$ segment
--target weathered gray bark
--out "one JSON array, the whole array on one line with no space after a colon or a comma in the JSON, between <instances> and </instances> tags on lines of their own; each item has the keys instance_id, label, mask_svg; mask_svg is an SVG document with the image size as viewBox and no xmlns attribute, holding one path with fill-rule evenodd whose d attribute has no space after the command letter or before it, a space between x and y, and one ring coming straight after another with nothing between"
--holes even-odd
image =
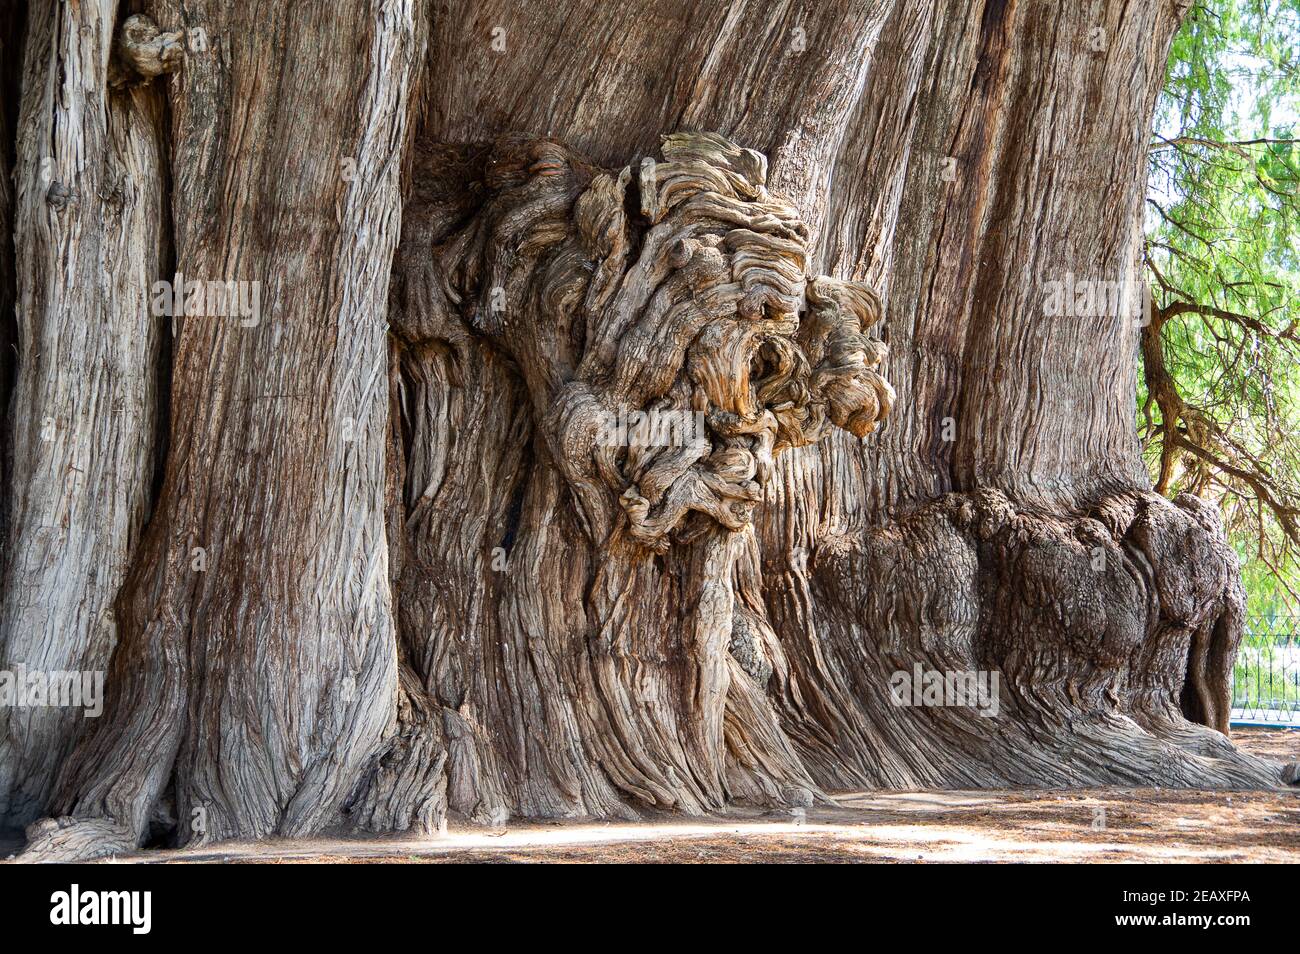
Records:
<instances>
[{"instance_id":1,"label":"weathered gray bark","mask_svg":"<svg viewBox=\"0 0 1300 954\"><path fill-rule=\"evenodd\" d=\"M15 297L13 211L13 162L19 94L21 79L19 58L26 13L22 4L14 2L0 13L0 487L7 487L9 467L9 426L6 413L12 386L14 366L13 356L17 335L13 306ZM7 493L0 497L0 541L7 540ZM3 563L5 549L0 549L0 567Z\"/></svg>"},{"instance_id":2,"label":"weathered gray bark","mask_svg":"<svg viewBox=\"0 0 1300 954\"><path fill-rule=\"evenodd\" d=\"M191 53L169 89L175 270L193 279L260 282L258 322L208 316L178 318L171 377L170 444L160 500L120 600L123 637L109 674L108 710L66 763L54 809L61 817L32 831L52 857L123 849L146 837L150 813L173 804L181 841L312 831L333 819L393 720L396 674L384 517L388 389L385 309L390 263L400 228L399 168L421 31L414 3L352 4L334 11L327 30L319 19L325 5L285 7L260 20L228 3L177 6L158 4L150 12L163 26L205 30L207 50Z\"/></svg>"},{"instance_id":3,"label":"weathered gray bark","mask_svg":"<svg viewBox=\"0 0 1300 954\"><path fill-rule=\"evenodd\" d=\"M212 45L167 82L175 265L189 276L262 281L263 321L253 328L187 317L174 343L166 479L120 600L122 636L110 676L110 710L64 762L50 819L32 828L29 858L82 856L138 845L154 817L175 841L355 828L434 831L449 810L484 822L514 815L630 817L649 808L709 813L735 803L795 806L846 787L1128 784L1274 785L1276 767L1239 754L1221 732L1242 607L1238 568L1211 507L1152 494L1132 432L1137 324L1127 315L1045 318L1042 284L1070 272L1110 281L1135 280L1146 138L1180 4L1104 2L1081 7L1023 0L786 4L649 2L636 10L580 0L351 4L306 4L257 22L214 1L149 9L167 30L203 26ZM894 704L890 677L913 668L997 672L1000 713ZM642 410L704 417L700 443L600 438L600 422ZM424 123L413 141L408 116L424 69ZM38 399L21 391L14 409L30 416ZM206 572L191 571L193 548L205 548ZM89 635L57 644L89 652Z\"/></svg>"},{"instance_id":4,"label":"weathered gray bark","mask_svg":"<svg viewBox=\"0 0 1300 954\"><path fill-rule=\"evenodd\" d=\"M395 326L431 309L469 268L440 262L459 242L438 224L463 222L465 195L491 195L478 215L495 221L502 191L490 181L476 191L438 184L451 164L436 143L487 140L508 129L557 138L616 166L650 151L664 128L716 129L771 156L770 187L793 200L833 275L871 280L887 297L888 377L904 398L878 439L861 442L846 434L777 456L756 516L757 546L738 530L750 572L674 568L643 549L633 560L647 580L608 583L614 560L545 424L557 402L529 368L548 356L578 367L593 344L566 330L580 293L556 294L551 319L521 345L491 328L484 288L503 285L507 318L534 307L527 291L550 287L539 277L513 288L490 250L460 320L413 334L402 360L411 432L407 474L408 537L399 618L417 678L444 714L451 809L475 815L624 813L633 805L709 810L736 798L789 804L819 786L1134 783L1269 785L1277 773L1181 715L1226 731L1225 695L1242 609L1234 562L1212 511L1192 499L1173 505L1150 494L1131 429L1136 323L1120 314L1069 322L1042 316L1043 282L1070 272L1134 280L1146 131L1178 10L1173 4L1082 11L1035 3L850 5L802 18L781 6L704 8L695 20L665 18L625 36L616 10L558 3L477 7L436 26L433 61L463 65L453 81L435 89L432 117L398 271L405 298ZM897 707L888 678L919 663L932 670L996 670L1003 680L1002 717L986 722L967 709ZM611 652L639 693L606 704L615 726L583 713L583 702L606 694L567 672L575 658L596 670ZM700 572L733 589L728 638L709 643L690 595ZM671 694L682 669L715 700L690 726L721 726L684 756L675 719L692 705ZM580 69L546 71L547 96L524 96L540 64L526 53L551 38ZM606 590L618 595L617 642L606 636ZM504 237L499 247L546 258L530 241ZM503 383L502 351L520 367L518 382ZM507 570L493 572L493 548L509 550ZM517 221L532 221L531 197L520 196ZM621 803L612 809L600 782L613 781ZM1084 183L1102 200L1079 201ZM546 219L539 236L564 227Z\"/></svg>"},{"instance_id":5,"label":"weathered gray bark","mask_svg":"<svg viewBox=\"0 0 1300 954\"><path fill-rule=\"evenodd\" d=\"M29 5L22 73L22 99L17 144L15 219L17 302L16 380L13 389L7 482L8 521L0 618L0 671L103 671L116 640L118 626L113 605L144 523L153 471L159 324L147 311L148 286L162 273L167 202L161 164L161 94L147 86L110 93L106 81L116 4L102 1L73 5L35 0ZM79 709L0 707L0 817L17 824L32 821L48 807L50 784L83 718Z\"/></svg>"}]
</instances>

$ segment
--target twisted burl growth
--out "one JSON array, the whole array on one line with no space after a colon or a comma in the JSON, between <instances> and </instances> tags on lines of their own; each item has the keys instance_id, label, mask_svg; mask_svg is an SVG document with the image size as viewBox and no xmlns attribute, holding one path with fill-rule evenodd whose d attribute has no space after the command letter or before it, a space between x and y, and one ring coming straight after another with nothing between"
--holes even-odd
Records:
<instances>
[{"instance_id":1,"label":"twisted burl growth","mask_svg":"<svg viewBox=\"0 0 1300 954\"><path fill-rule=\"evenodd\" d=\"M135 83L147 82L159 76L177 71L181 66L185 55L183 31L163 32L153 19L145 15L133 15L126 19L119 30L114 43L109 78L110 85L120 87Z\"/></svg>"},{"instance_id":2,"label":"twisted burl growth","mask_svg":"<svg viewBox=\"0 0 1300 954\"><path fill-rule=\"evenodd\" d=\"M492 195L470 224L437 257L447 301L478 331L502 343L521 368L551 451L576 496L593 539L604 541L620 518L635 539L662 553L674 536L687 540L702 527L698 514L734 531L749 523L777 452L818 441L832 423L862 437L889 412L894 392L877 371L886 346L862 333L880 318L880 301L867 286L809 275L808 231L792 206L767 192L765 157L709 133L665 136L661 155L614 173L592 168L562 145L544 140L506 140L496 144L486 162L482 184ZM416 324L397 328L409 340L431 331Z\"/></svg>"},{"instance_id":3,"label":"twisted burl growth","mask_svg":"<svg viewBox=\"0 0 1300 954\"><path fill-rule=\"evenodd\" d=\"M450 811L478 821L567 816L631 817L652 809L715 813L734 803L790 808L840 789L1104 784L1277 785L1280 768L1238 752L1223 735L1187 719L1225 728L1226 685L1243 605L1234 557L1211 510L1192 498L1171 502L1140 489L1118 493L1077 514L1033 511L992 488L953 493L849 537L818 541L809 531L820 502L796 452L838 427L860 437L889 413L894 393L877 372L886 349L863 334L881 313L869 288L809 274L808 234L792 207L766 193L763 157L714 135L666 136L661 156L603 171L556 142L510 138L485 147L428 146L418 153L393 280L388 554L398 627L398 673L369 691L395 694L394 720L371 758L349 778L338 823L375 831L435 831ZM72 858L138 846L149 810L170 826L168 805L136 802L88 813L66 797L59 814L30 830L29 858ZM994 707L900 704L890 685L914 671L996 674ZM240 778L237 764L204 766Z\"/></svg>"},{"instance_id":4,"label":"twisted burl growth","mask_svg":"<svg viewBox=\"0 0 1300 954\"><path fill-rule=\"evenodd\" d=\"M437 147L420 155L395 279L392 327L403 348L403 386L411 419L400 618L410 700L408 726L355 815L370 828L433 824L432 753L446 750L449 807L475 817L570 814L626 815L637 805L711 812L739 798L766 803L806 802L818 790L793 752L763 691L767 678L784 664L764 609L753 519L778 453L822 439L834 425L864 436L890 411L894 392L878 372L886 347L863 333L880 318L880 301L867 286L810 274L809 232L792 206L767 192L765 157L710 133L665 136L660 154L612 171L597 168L555 141L506 138L482 149ZM481 553L503 539L511 547L508 572L490 572ZM443 493L466 466L487 483ZM383 793L421 791L422 813ZM518 527L494 537L489 528L503 518ZM514 499L513 516L501 513L500 498Z\"/></svg>"},{"instance_id":5,"label":"twisted burl growth","mask_svg":"<svg viewBox=\"0 0 1300 954\"><path fill-rule=\"evenodd\" d=\"M760 499L776 499L799 520L819 506L799 458L774 465L777 453L816 441L836 426L862 436L888 412L894 395L878 371L885 347L862 334L881 310L869 288L808 274L808 233L791 207L765 191L763 157L714 135L668 135L661 156L602 171L556 142L510 139L482 148L433 147L420 157L394 284L393 328L403 347L401 388L408 451L399 617L410 720L355 816L367 828L399 827L436 814L443 752L447 807L474 817L628 814L645 807L714 812L734 802L791 806L840 787L1133 783L1271 785L1274 772L1178 714L1179 696L1220 697L1213 679L1187 676L1189 662L1231 654L1235 597L1219 531L1160 498L1102 502L1101 511L1139 514L1106 523L1106 572L1056 539L1103 526L1085 515L1025 513L995 491L957 495L831 547L813 540L815 567L798 558L802 530L759 536L753 524ZM993 720L968 707L900 707L890 697L890 678L924 669L999 674L1002 716ZM687 419L686 439L664 441L662 423ZM1144 695L1132 687L1159 679L1161 691ZM508 551L508 568L485 556Z\"/></svg>"},{"instance_id":6,"label":"twisted burl growth","mask_svg":"<svg viewBox=\"0 0 1300 954\"><path fill-rule=\"evenodd\" d=\"M666 137L661 155L614 172L598 169L554 141L506 139L485 148L436 147L420 155L393 282L394 399L389 553L399 630L394 722L366 767L351 779L339 822L363 829L435 831L450 810L484 822L516 815L630 817L649 807L710 813L737 801L769 805L810 804L820 791L787 738L764 687L786 664L764 609L754 515L779 452L818 440L835 425L862 436L889 412L894 393L877 371L886 349L863 334L880 316L880 302L867 287L809 275L809 235L793 207L766 193L764 157L709 134ZM175 825L167 799L86 812L72 792L58 816L32 827L27 858L70 858L130 849L144 837L146 818ZM177 841L202 840L180 826Z\"/></svg>"}]
</instances>

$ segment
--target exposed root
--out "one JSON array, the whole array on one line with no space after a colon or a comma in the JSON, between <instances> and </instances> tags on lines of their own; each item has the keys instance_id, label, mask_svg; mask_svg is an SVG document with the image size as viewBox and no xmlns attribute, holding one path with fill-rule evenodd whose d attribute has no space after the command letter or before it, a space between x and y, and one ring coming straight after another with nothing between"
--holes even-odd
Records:
<instances>
[{"instance_id":1,"label":"exposed root","mask_svg":"<svg viewBox=\"0 0 1300 954\"><path fill-rule=\"evenodd\" d=\"M505 139L489 150L438 151L417 175L462 177L461 185L426 180L407 214L392 324L400 345L395 411L402 419L405 486L389 493L400 666L397 718L354 780L341 820L364 830L437 833L450 811L489 825L513 816L633 818L644 812L719 813L738 803L788 811L849 788L1128 785L1267 788L1282 781L1280 767L1238 752L1226 738L1226 688L1242 622L1239 574L1214 512L1190 497L1172 503L1150 492L1117 493L1079 514L1032 511L993 489L951 494L893 522L827 540L812 531L821 501L800 474L804 449L839 429L861 438L889 413L895 394L879 373L885 347L864 334L881 312L870 288L808 273L808 233L790 205L767 193L762 157L713 135L667 136L661 158L601 171L553 141ZM33 827L33 857L107 854L137 840L109 822L59 820ZM280 816L264 810L251 833L312 831L339 820L311 801L319 777ZM244 792L220 790L214 837L251 832ZM359 689L370 702L391 677L390 656L379 651ZM183 782L219 787L224 778L206 748ZM782 531L763 515L776 487L793 516ZM923 694L899 695L899 682L936 673ZM983 689L976 697L947 698L966 678Z\"/></svg>"},{"instance_id":2,"label":"exposed root","mask_svg":"<svg viewBox=\"0 0 1300 954\"><path fill-rule=\"evenodd\" d=\"M76 818L64 816L39 820L26 829L27 845L13 860L17 863L39 864L86 861L134 851L139 847L138 840L132 831L105 818Z\"/></svg>"}]
</instances>

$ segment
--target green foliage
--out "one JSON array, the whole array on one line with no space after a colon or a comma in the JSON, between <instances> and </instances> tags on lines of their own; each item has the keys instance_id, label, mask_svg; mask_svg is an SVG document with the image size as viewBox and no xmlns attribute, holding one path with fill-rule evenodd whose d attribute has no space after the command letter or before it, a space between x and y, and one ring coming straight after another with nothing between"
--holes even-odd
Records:
<instances>
[{"instance_id":1,"label":"green foliage","mask_svg":"<svg viewBox=\"0 0 1300 954\"><path fill-rule=\"evenodd\" d=\"M1158 370L1145 361L1139 400L1139 425L1144 451L1165 492L1189 491L1220 500L1233 543L1243 558L1252 613L1300 602L1300 378L1293 372L1300 353L1300 80L1300 0L1197 0L1172 46L1166 85L1158 106L1149 164L1146 256L1159 321L1153 329L1176 393L1162 392Z\"/></svg>"}]
</instances>

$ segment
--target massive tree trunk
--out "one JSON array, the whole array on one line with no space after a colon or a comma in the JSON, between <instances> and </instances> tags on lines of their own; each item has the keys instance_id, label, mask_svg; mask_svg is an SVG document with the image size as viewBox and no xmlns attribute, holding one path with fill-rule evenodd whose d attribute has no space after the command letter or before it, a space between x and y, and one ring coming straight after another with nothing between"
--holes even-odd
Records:
<instances>
[{"instance_id":1,"label":"massive tree trunk","mask_svg":"<svg viewBox=\"0 0 1300 954\"><path fill-rule=\"evenodd\" d=\"M14 2L0 12L0 408L8 408L14 368L13 354L17 336L13 304L15 295L13 209L13 167L19 84L19 54L25 14L22 4ZM0 412L0 487L6 487L9 462L9 428L6 414ZM0 547L6 539L7 497L7 493L0 500ZM0 566L3 562L4 550L0 550Z\"/></svg>"},{"instance_id":2,"label":"massive tree trunk","mask_svg":"<svg viewBox=\"0 0 1300 954\"><path fill-rule=\"evenodd\" d=\"M171 319L150 317L145 294L135 303L134 320L173 327L168 456L158 502L116 606L122 632L109 677L107 709L64 763L56 811L87 822L58 831L69 852L119 850L146 838L150 817L182 819L182 839L315 831L334 818L393 720L396 668L384 517L388 396L385 304L391 260L399 232L401 165L421 30L414 3L350 4L323 25L312 5L284 5L262 19L235 4L209 3L156 7L156 22L201 34L169 88L171 216L176 271L188 282L235 281L260 308L223 317L199 306Z\"/></svg>"},{"instance_id":3,"label":"massive tree trunk","mask_svg":"<svg viewBox=\"0 0 1300 954\"><path fill-rule=\"evenodd\" d=\"M29 3L24 51L15 179L17 183L14 222L17 288L17 368L10 413L6 544L0 617L0 669L8 671L96 671L106 667L119 627L112 605L139 543L153 480L160 327L144 307L147 290L163 269L167 207L161 155L161 94L150 85L111 91L107 79L114 24L114 3ZM47 806L52 776L67 753L82 713L68 707L0 707L0 814L21 822L34 820Z\"/></svg>"},{"instance_id":4,"label":"massive tree trunk","mask_svg":"<svg viewBox=\"0 0 1300 954\"><path fill-rule=\"evenodd\" d=\"M804 805L848 787L1126 784L1274 785L1276 767L1238 753L1222 732L1243 602L1235 559L1208 504L1153 495L1135 445L1133 399L1139 320L1122 308L1068 319L1044 314L1045 286L1071 277L1135 282L1146 136L1181 4L1001 2L647 3L636 10L574 0L276 5L260 20L221 2L146 5L164 30L203 30L172 77L139 76L108 90L108 1L77 30L37 1L27 17L22 144L76 137L55 162L77 201L52 210L34 145L19 149L17 230L37 230L18 258L19 342L0 658L33 666L97 667L115 640L106 713L85 732L67 715L13 717L0 741L0 814L32 826L29 858L93 856L143 843L357 829L435 831L449 811L477 820ZM174 269L190 278L261 283L259 320L147 317L142 289ZM919 671L988 677L980 705L937 705L898 689ZM36 451L33 423L67 405L69 441ZM103 203L126 168L140 197L112 220ZM152 484L152 416L165 417L165 477ZM97 382L132 389L130 401L78 396Z\"/></svg>"}]
</instances>

